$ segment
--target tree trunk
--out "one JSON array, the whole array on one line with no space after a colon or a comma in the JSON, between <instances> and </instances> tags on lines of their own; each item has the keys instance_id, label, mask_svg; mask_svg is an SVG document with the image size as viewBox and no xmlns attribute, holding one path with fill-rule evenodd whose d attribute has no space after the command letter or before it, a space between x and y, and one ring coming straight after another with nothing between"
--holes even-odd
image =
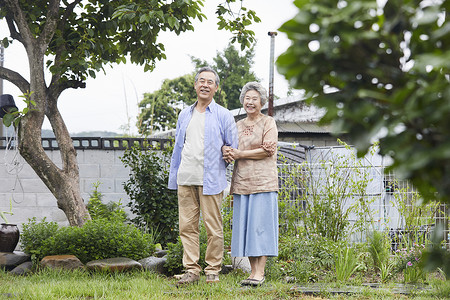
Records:
<instances>
[{"instance_id":1,"label":"tree trunk","mask_svg":"<svg viewBox=\"0 0 450 300\"><path fill-rule=\"evenodd\" d=\"M63 210L71 226L82 226L90 217L80 193L78 165L76 159L76 151L73 146L71 138L58 112L59 121L54 121L54 123L59 123L62 128L55 128L52 123L60 150L62 162L62 168L60 168L52 162L43 149L41 139L41 131L44 113L37 111L31 111L22 119L19 134L19 149L20 153L56 198L58 207Z\"/></svg>"},{"instance_id":2,"label":"tree trunk","mask_svg":"<svg viewBox=\"0 0 450 300\"><path fill-rule=\"evenodd\" d=\"M57 108L57 100L60 93L54 93L52 89L47 87L45 83L44 68L44 52L35 43L34 46L27 51L30 69L30 89L29 100L34 101L35 105L29 104L30 109L26 115L22 118L19 128L19 151L20 153L56 198L58 207L63 210L71 226L82 226L90 217L81 195L79 183L79 172L75 149L72 140L63 120ZM60 150L62 166L58 167L47 155L42 147L41 132L42 126L45 116L47 116L52 126Z\"/></svg>"},{"instance_id":3,"label":"tree trunk","mask_svg":"<svg viewBox=\"0 0 450 300\"><path fill-rule=\"evenodd\" d=\"M79 172L76 160L76 152L74 148L69 133L57 139L63 164L62 168L57 167L50 159L45 152L42 146L41 137L41 130L42 122L38 121L42 119L39 112L32 112L22 120L19 135L19 149L20 153L56 198L58 207L63 210L71 226L82 226L90 217L85 204L81 196L79 182Z\"/></svg>"}]
</instances>

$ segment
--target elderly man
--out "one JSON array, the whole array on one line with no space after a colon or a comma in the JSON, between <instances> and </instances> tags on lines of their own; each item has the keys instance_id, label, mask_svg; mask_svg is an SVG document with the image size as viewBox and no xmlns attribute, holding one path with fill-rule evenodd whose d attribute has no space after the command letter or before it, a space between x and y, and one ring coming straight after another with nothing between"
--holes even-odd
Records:
<instances>
[{"instance_id":1,"label":"elderly man","mask_svg":"<svg viewBox=\"0 0 450 300\"><path fill-rule=\"evenodd\" d=\"M175 141L171 162L169 180L169 189L178 189L179 219L179 225L180 237L184 248L183 262L186 272L178 282L179 285L194 283L199 280L201 268L198 263L200 254L199 239L199 220L201 211L207 233L208 239L205 259L207 266L204 271L207 283L218 282L223 256L223 234L222 219L220 211L224 189L227 185L226 176L226 163L223 159L222 147L226 146L237 147L237 130L233 116L227 109L217 104L213 99L219 85L219 77L216 71L208 67L203 67L196 73L194 87L197 94L197 101L191 106L183 110L178 117Z\"/></svg>"}]
</instances>

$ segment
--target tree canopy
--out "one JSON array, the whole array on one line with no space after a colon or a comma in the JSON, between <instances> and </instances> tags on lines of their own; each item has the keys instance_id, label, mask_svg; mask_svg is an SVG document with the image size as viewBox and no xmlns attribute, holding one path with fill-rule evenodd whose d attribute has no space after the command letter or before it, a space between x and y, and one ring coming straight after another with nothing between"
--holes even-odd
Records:
<instances>
[{"instance_id":1,"label":"tree canopy","mask_svg":"<svg viewBox=\"0 0 450 300\"><path fill-rule=\"evenodd\" d=\"M450 76L450 44L449 1L402 0L397 1L355 0L350 1L320 0L299 0L294 3L300 10L296 16L282 25L280 30L286 33L293 44L277 60L278 71L286 77L294 88L305 90L315 104L327 110L321 122L333 122L336 132L346 132L352 137L360 155L365 153L372 142L379 140L380 154L392 157L393 161L391 168L399 177L409 179L425 199L435 199L450 204L450 182L447 177L450 172Z\"/></svg>"},{"instance_id":2,"label":"tree canopy","mask_svg":"<svg viewBox=\"0 0 450 300\"><path fill-rule=\"evenodd\" d=\"M139 103L140 111L138 118L137 126L140 134L150 134L156 130L161 131L167 129L175 128L178 115L181 109L188 105L193 104L196 100L197 96L193 88L195 71L201 67L206 66L210 66L218 72L220 79L219 89L215 96L215 101L229 109L233 109L241 107L239 99L240 93L244 84L250 81L258 81L257 77L251 69L253 63L254 51L253 46L241 55L233 45L229 44L222 52L218 52L212 63L208 63L207 61L191 56L194 67L193 72L173 79L166 79L163 83L160 89L152 93L145 93L143 100Z\"/></svg>"}]
</instances>

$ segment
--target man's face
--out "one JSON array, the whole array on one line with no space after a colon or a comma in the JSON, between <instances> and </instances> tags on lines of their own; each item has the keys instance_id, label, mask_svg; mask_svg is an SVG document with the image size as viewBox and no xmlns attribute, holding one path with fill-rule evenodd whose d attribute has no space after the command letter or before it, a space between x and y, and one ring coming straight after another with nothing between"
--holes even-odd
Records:
<instances>
[{"instance_id":1,"label":"man's face","mask_svg":"<svg viewBox=\"0 0 450 300\"><path fill-rule=\"evenodd\" d=\"M199 81L195 82L194 87L196 91L198 100L201 100L210 101L213 97L218 88L216 85L215 80L215 74L211 72L206 71L199 74L198 80Z\"/></svg>"}]
</instances>

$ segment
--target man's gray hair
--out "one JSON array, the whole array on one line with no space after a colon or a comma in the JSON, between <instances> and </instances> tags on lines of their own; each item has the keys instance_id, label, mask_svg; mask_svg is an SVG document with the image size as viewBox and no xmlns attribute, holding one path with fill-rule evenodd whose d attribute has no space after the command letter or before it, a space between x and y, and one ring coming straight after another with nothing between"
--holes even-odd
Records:
<instances>
[{"instance_id":1,"label":"man's gray hair","mask_svg":"<svg viewBox=\"0 0 450 300\"><path fill-rule=\"evenodd\" d=\"M244 99L247 92L251 90L255 90L256 91L260 94L260 98L261 106L265 105L268 99L267 92L266 90L260 83L256 82L247 82L243 87L241 91L240 97L239 99L242 105L244 103Z\"/></svg>"},{"instance_id":2,"label":"man's gray hair","mask_svg":"<svg viewBox=\"0 0 450 300\"><path fill-rule=\"evenodd\" d=\"M203 72L211 72L215 74L215 79L216 87L219 86L220 80L218 73L215 70L208 66L204 67L203 67L198 70L195 76L195 82L199 81L198 80L199 74Z\"/></svg>"}]
</instances>

